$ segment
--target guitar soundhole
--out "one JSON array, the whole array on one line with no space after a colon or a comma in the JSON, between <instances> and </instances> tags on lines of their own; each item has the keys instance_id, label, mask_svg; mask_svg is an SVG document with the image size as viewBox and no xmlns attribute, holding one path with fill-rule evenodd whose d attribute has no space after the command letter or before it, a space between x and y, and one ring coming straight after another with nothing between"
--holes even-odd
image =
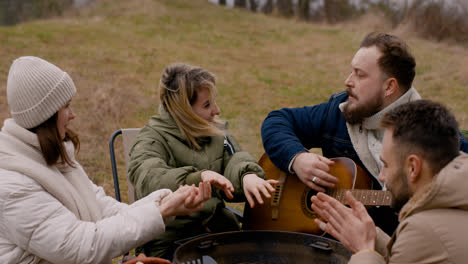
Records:
<instances>
[{"instance_id":1,"label":"guitar soundhole","mask_svg":"<svg viewBox=\"0 0 468 264\"><path fill-rule=\"evenodd\" d=\"M311 204L312 206L311 197L317 194L317 191L313 190L308 187L306 187L303 192L301 200L301 207L304 214L309 217L314 219L315 218L319 217L318 216L312 209Z\"/></svg>"}]
</instances>

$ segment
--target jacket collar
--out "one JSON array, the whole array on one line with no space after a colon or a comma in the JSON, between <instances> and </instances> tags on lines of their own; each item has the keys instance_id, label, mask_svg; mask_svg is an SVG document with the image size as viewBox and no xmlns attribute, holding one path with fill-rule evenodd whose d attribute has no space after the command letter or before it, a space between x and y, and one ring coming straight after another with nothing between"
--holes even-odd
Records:
<instances>
[{"instance_id":1,"label":"jacket collar","mask_svg":"<svg viewBox=\"0 0 468 264\"><path fill-rule=\"evenodd\" d=\"M98 221L102 216L99 206L96 200L96 195L93 189L92 184L81 166L76 162L76 168L69 167L66 163L61 169L57 165L51 166L47 165L40 149L37 135L22 127L15 123L14 119L7 119L0 134L0 168L19 173L24 175L36 181L42 188L59 201L79 219L94 222ZM74 162L74 149L73 144L69 141L64 147Z\"/></svg>"},{"instance_id":2,"label":"jacket collar","mask_svg":"<svg viewBox=\"0 0 468 264\"><path fill-rule=\"evenodd\" d=\"M456 208L461 210L468 211L468 197L466 194L466 190L468 190L468 182L465 177L468 173L468 155L460 151L460 154L448 164L436 175L432 181L414 194L402 209L399 215L400 222L410 216L421 211L440 208Z\"/></svg>"},{"instance_id":3,"label":"jacket collar","mask_svg":"<svg viewBox=\"0 0 468 264\"><path fill-rule=\"evenodd\" d=\"M421 98L415 89L412 86L409 90L394 102L382 110L370 117L365 119L362 124L352 124L346 123L347 130L354 148L360 159L366 168L378 182L378 177L381 167L381 161L377 158L381 150L381 144L384 130L380 126L380 122L384 114L396 107L407 102L417 100ZM342 112L348 102L348 101L339 104L339 108Z\"/></svg>"},{"instance_id":4,"label":"jacket collar","mask_svg":"<svg viewBox=\"0 0 468 264\"><path fill-rule=\"evenodd\" d=\"M382 118L386 113L400 105L404 104L404 103L416 100L421 99L421 97L414 87L412 87L407 91L395 101L389 105L385 108L371 116L365 119L362 124L363 128L372 130L380 128L380 122ZM340 112L343 112L345 107L348 103L348 100L339 105Z\"/></svg>"},{"instance_id":5,"label":"jacket collar","mask_svg":"<svg viewBox=\"0 0 468 264\"><path fill-rule=\"evenodd\" d=\"M152 116L150 120L149 121L148 125L153 128L157 127L158 129L163 131L174 136L175 137L180 139L186 141L186 137L185 136L179 128L177 124L173 118L168 111L166 111L162 105L159 105L158 114L159 115Z\"/></svg>"},{"instance_id":6,"label":"jacket collar","mask_svg":"<svg viewBox=\"0 0 468 264\"><path fill-rule=\"evenodd\" d=\"M185 136L179 128L176 122L168 111L166 111L162 105L159 105L158 111L158 115L152 116L148 124L148 126L152 127L154 129L156 126L158 130L161 130L181 140L186 141L186 137ZM220 128L222 130L227 130L228 128L228 123L227 121L223 121L223 123ZM207 139L209 138L208 136Z\"/></svg>"},{"instance_id":7,"label":"jacket collar","mask_svg":"<svg viewBox=\"0 0 468 264\"><path fill-rule=\"evenodd\" d=\"M4 121L4 125L2 128L2 132L15 137L23 142L28 144L36 149L40 151L40 146L38 138L36 134L18 125L13 118L9 118Z\"/></svg>"},{"instance_id":8,"label":"jacket collar","mask_svg":"<svg viewBox=\"0 0 468 264\"><path fill-rule=\"evenodd\" d=\"M380 129L380 123L382 119L385 114L398 106L416 99L421 99L421 98L417 91L412 87L396 100L386 107L377 113L365 119L362 124L363 128L370 130L375 130Z\"/></svg>"}]
</instances>

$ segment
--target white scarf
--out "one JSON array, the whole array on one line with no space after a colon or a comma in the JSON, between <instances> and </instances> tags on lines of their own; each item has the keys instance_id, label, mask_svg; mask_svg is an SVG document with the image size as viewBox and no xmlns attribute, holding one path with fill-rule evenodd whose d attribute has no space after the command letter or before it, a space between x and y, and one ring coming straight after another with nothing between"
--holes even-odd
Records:
<instances>
[{"instance_id":1,"label":"white scarf","mask_svg":"<svg viewBox=\"0 0 468 264\"><path fill-rule=\"evenodd\" d=\"M380 123L385 113L386 113L400 105L412 101L421 99L421 97L415 89L412 86L408 91L388 106L372 116L367 118L360 124L355 124L353 125L346 123L349 135L352 143L360 159L371 174L378 180L378 176L382 166L379 156L382 149L382 142L384 129L381 128ZM347 103L347 101L339 105L340 110L342 111Z\"/></svg>"},{"instance_id":2,"label":"white scarf","mask_svg":"<svg viewBox=\"0 0 468 264\"><path fill-rule=\"evenodd\" d=\"M20 173L36 181L43 189L54 197L73 213L80 220L91 222L96 222L102 218L102 214L96 199L96 194L93 190L91 182L81 166L75 159L74 154L74 147L72 142L64 142L67 153L74 164L75 168L71 167L66 164L60 163L54 166L48 166L42 154L37 135L18 125L12 118L5 120L4 125L0 133L0 168Z\"/></svg>"}]
</instances>

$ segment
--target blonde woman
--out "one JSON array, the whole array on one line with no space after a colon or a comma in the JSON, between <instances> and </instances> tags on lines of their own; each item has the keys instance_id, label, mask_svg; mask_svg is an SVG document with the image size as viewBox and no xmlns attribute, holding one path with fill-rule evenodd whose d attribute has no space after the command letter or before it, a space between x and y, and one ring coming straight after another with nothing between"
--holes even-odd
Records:
<instances>
[{"instance_id":1,"label":"blonde woman","mask_svg":"<svg viewBox=\"0 0 468 264\"><path fill-rule=\"evenodd\" d=\"M164 232L166 224L173 220L175 215L188 214L201 210L203 201L210 198L211 190L209 184L199 185L200 189L193 186L184 186L173 192L167 189L152 192L146 197L129 206L105 195L104 190L93 183L75 158L79 145L78 136L70 130L69 126L76 116L71 105L71 101L76 92L76 87L68 74L52 64L40 58L28 56L16 59L10 68L7 85L7 98L12 118L6 119L0 133L0 263L67 263L71 264L100 263L112 263L112 259L155 238Z\"/></svg>"},{"instance_id":2,"label":"blonde woman","mask_svg":"<svg viewBox=\"0 0 468 264\"><path fill-rule=\"evenodd\" d=\"M160 100L159 115L152 117L137 137L130 153L131 159L129 169L130 179L135 186L136 198L141 199L153 191L164 188L175 190L181 184L198 184L205 181L214 185L211 199L205 202L202 211L183 217L177 217L175 221L168 225L165 234L154 241L145 245L141 250L147 255L171 258L174 250L174 241L208 232L218 232L239 230L238 220L224 205L224 201L235 202L247 202L252 208L257 203L263 204L263 197L269 197L274 190L272 185L278 182L273 180L265 181L265 174L252 155L242 150L234 138L226 129L226 125L216 117L221 113L216 101L215 75L199 67L179 63L168 66L163 72L159 86Z\"/></svg>"}]
</instances>

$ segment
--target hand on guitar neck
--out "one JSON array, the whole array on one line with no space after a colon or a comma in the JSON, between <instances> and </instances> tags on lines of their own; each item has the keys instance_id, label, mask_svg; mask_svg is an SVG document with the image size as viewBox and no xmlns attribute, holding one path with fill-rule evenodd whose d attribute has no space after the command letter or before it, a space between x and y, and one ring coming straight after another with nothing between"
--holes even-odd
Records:
<instances>
[{"instance_id":1,"label":"hand on guitar neck","mask_svg":"<svg viewBox=\"0 0 468 264\"><path fill-rule=\"evenodd\" d=\"M321 192L325 192L325 188L334 188L338 181L337 177L329 174L330 170L330 166L335 163L331 160L323 156L313 153L305 152L297 155L293 161L292 168L299 179L306 185L310 188L316 191Z\"/></svg>"}]
</instances>

